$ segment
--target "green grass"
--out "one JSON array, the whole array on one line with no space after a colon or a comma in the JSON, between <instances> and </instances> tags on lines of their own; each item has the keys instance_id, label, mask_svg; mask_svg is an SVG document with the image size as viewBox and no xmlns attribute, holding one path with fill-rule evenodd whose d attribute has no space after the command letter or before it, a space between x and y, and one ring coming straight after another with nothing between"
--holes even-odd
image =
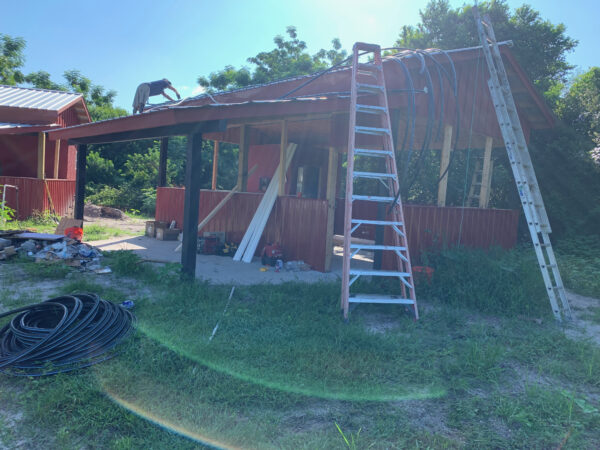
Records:
<instances>
[{"instance_id":1,"label":"green grass","mask_svg":"<svg viewBox=\"0 0 600 450\"><path fill-rule=\"evenodd\" d=\"M600 252L600 237L596 236L582 236L575 238L565 239L559 242L557 248L559 267L566 286L579 294L593 297L600 298Z\"/></svg>"},{"instance_id":2,"label":"green grass","mask_svg":"<svg viewBox=\"0 0 600 450\"><path fill-rule=\"evenodd\" d=\"M226 447L263 448L559 448L596 448L600 447L600 349L589 342L569 340L551 318L543 290L537 299L535 270L529 273L520 253L498 253L488 262L481 254L454 252L438 257L433 285L421 283L422 315L417 323L399 307L362 305L352 311L349 323L342 322L338 304L339 284L331 283L237 287L226 314L222 315L231 287L181 281L176 265L153 268L127 252L115 252L107 259L114 272L110 285L76 273L68 283L57 284L57 293L93 291L112 301L134 300L139 326L137 334L122 347L122 353L110 361L73 374L26 381L0 376L0 402L24 409L25 419L12 434L32 436L40 446L76 448L91 442L99 448L197 448L203 443ZM508 293L494 287L492 279L508 283ZM457 262L474 271L471 275L455 268ZM524 315L544 318L542 323L523 320ZM373 325L384 323L386 332L374 330ZM212 341L208 341L217 321L220 325ZM27 273L33 283L38 275ZM8 395L17 388L20 395Z\"/></svg>"},{"instance_id":3,"label":"green grass","mask_svg":"<svg viewBox=\"0 0 600 450\"><path fill-rule=\"evenodd\" d=\"M124 236L132 236L136 235L136 233L129 231L111 227L104 226L96 224L91 224L87 225L84 225L84 241L90 242Z\"/></svg>"}]
</instances>

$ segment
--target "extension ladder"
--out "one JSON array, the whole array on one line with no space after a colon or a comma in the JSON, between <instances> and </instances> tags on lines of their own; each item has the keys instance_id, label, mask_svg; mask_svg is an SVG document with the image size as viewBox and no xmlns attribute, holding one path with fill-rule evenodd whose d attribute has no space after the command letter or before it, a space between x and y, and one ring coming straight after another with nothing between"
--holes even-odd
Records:
<instances>
[{"instance_id":1,"label":"extension ladder","mask_svg":"<svg viewBox=\"0 0 600 450\"><path fill-rule=\"evenodd\" d=\"M343 269L341 304L345 320L348 318L349 303L375 303L412 305L416 319L418 313L401 201L399 194L400 185L398 179L380 47L376 45L356 42L353 48L353 60L351 80L351 101L350 112L345 207ZM398 295L363 294L350 294L350 286L361 276L377 276L398 278L400 282ZM353 258L362 250L382 251L391 252L397 263L397 270L364 270L352 266ZM351 234L364 225L382 226L389 230L393 238L392 245L352 243ZM389 204L387 220L367 220L353 217L353 204L355 200ZM363 190L370 192L355 193L354 183L363 179ZM372 60L367 63L359 63L359 57L366 54L372 55ZM379 183L383 184L388 192L387 196L379 194ZM357 145L361 138L364 145ZM355 171L355 164L362 167Z\"/></svg>"},{"instance_id":2,"label":"extension ladder","mask_svg":"<svg viewBox=\"0 0 600 450\"><path fill-rule=\"evenodd\" d=\"M514 101L508 79L490 20L487 16L482 21L476 6L474 12L479 35L490 76L488 85L511 166L541 272L553 312L557 320L561 321L562 317L571 318L570 308L549 236L551 229L547 215Z\"/></svg>"}]
</instances>

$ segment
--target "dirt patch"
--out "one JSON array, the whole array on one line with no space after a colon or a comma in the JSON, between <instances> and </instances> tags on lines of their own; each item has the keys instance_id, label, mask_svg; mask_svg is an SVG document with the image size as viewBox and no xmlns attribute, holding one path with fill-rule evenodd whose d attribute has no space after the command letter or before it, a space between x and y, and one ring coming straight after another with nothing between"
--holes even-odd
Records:
<instances>
[{"instance_id":1,"label":"dirt patch","mask_svg":"<svg viewBox=\"0 0 600 450\"><path fill-rule=\"evenodd\" d=\"M125 215L123 219L119 219L104 217L94 217L85 215L84 218L84 229L86 224L95 224L106 227L114 228L138 234L144 234L145 230L145 219L133 218Z\"/></svg>"},{"instance_id":2,"label":"dirt patch","mask_svg":"<svg viewBox=\"0 0 600 450\"><path fill-rule=\"evenodd\" d=\"M600 345L600 324L596 323L589 319L590 312L596 308L600 307L600 299L590 297L586 297L572 292L567 292L567 297L571 307L572 313L572 321L566 325L565 333L568 337L581 340L589 340L597 345Z\"/></svg>"}]
</instances>

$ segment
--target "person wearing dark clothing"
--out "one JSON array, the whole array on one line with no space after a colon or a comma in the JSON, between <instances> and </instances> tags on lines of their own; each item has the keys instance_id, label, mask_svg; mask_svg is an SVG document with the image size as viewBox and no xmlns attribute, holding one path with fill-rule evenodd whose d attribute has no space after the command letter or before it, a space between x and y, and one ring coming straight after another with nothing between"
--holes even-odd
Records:
<instances>
[{"instance_id":1,"label":"person wearing dark clothing","mask_svg":"<svg viewBox=\"0 0 600 450\"><path fill-rule=\"evenodd\" d=\"M165 89L171 89L177 95L177 99L181 98L179 93L172 85L168 79L164 78L165 79L140 84L137 88L133 103L133 115L137 112L143 112L146 103L149 97L162 94L166 98L171 101L175 100L164 92Z\"/></svg>"}]
</instances>

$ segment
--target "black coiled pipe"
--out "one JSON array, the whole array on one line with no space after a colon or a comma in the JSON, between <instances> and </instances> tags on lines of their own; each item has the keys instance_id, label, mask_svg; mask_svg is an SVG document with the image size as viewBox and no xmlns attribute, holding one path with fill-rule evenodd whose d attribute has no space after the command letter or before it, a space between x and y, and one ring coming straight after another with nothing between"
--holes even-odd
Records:
<instances>
[{"instance_id":1,"label":"black coiled pipe","mask_svg":"<svg viewBox=\"0 0 600 450\"><path fill-rule=\"evenodd\" d=\"M75 294L53 298L39 303L16 309L0 314L0 318L14 316L0 331L0 372L17 376L35 376L50 375L74 370L92 365L106 360L114 356L113 348L131 333L135 324L135 316L128 310L100 298L95 294Z\"/></svg>"}]
</instances>

